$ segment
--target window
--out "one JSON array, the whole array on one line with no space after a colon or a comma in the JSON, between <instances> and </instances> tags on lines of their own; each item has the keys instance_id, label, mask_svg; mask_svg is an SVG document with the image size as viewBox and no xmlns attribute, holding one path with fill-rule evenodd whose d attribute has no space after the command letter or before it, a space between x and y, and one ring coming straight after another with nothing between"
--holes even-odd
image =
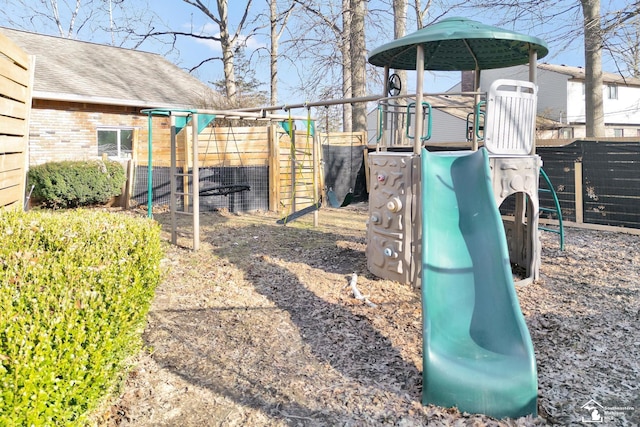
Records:
<instances>
[{"instance_id":1,"label":"window","mask_svg":"<svg viewBox=\"0 0 640 427\"><path fill-rule=\"evenodd\" d=\"M132 153L133 129L129 128L103 128L97 130L98 148L98 155L106 154L110 157L130 158Z\"/></svg>"},{"instance_id":2,"label":"window","mask_svg":"<svg viewBox=\"0 0 640 427\"><path fill-rule=\"evenodd\" d=\"M614 128L614 137L623 137L624 135L624 129L620 128Z\"/></svg>"},{"instance_id":3,"label":"window","mask_svg":"<svg viewBox=\"0 0 640 427\"><path fill-rule=\"evenodd\" d=\"M559 131L559 138L564 139L569 139L573 138L573 128L571 127L564 127L566 128L561 128Z\"/></svg>"},{"instance_id":4,"label":"window","mask_svg":"<svg viewBox=\"0 0 640 427\"><path fill-rule=\"evenodd\" d=\"M607 91L608 99L618 99L618 89L617 85L607 85Z\"/></svg>"}]
</instances>

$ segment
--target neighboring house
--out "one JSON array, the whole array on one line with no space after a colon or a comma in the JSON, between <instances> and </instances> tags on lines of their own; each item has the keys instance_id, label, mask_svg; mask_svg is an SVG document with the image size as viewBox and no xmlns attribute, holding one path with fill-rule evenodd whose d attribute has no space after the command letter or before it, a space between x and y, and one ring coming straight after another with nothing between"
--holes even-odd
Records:
<instances>
[{"instance_id":1,"label":"neighboring house","mask_svg":"<svg viewBox=\"0 0 640 427\"><path fill-rule=\"evenodd\" d=\"M537 66L538 102L538 114L546 123L545 127L538 126L538 137L545 139L572 139L585 137L585 72L584 68L542 63ZM624 78L618 74L603 72L603 106L606 137L640 137L640 78ZM481 71L481 90L487 90L494 79L503 78L528 80L528 65ZM469 81L473 81L473 72L465 72L462 77L462 88ZM452 90L460 90L458 86Z\"/></svg>"},{"instance_id":2,"label":"neighboring house","mask_svg":"<svg viewBox=\"0 0 640 427\"><path fill-rule=\"evenodd\" d=\"M538 97L537 139L577 139L586 137L585 124L585 74L583 68L560 65L539 64L537 73ZM603 72L603 102L606 138L640 137L640 78L624 78L617 74ZM464 142L467 138L467 115L473 111L473 98L453 95L462 91L469 92L473 91L474 71L462 71L461 82L450 89L450 96L426 96L425 101L431 103L433 128L431 134L430 143ZM493 81L500 78L523 80L529 80L529 65L523 65L500 69L482 70L481 74L480 91L487 91ZM368 116L369 146L375 145L379 113L373 110Z\"/></svg>"},{"instance_id":3,"label":"neighboring house","mask_svg":"<svg viewBox=\"0 0 640 427\"><path fill-rule=\"evenodd\" d=\"M146 152L148 129L147 116L139 111L148 108L204 108L216 96L208 86L170 62L160 55L139 51L32 33L0 27L0 32L35 58L35 73L30 122L29 163L33 165L51 161L101 158L106 153L109 157L123 159ZM154 136L164 137L168 136L168 120L153 121Z\"/></svg>"}]
</instances>

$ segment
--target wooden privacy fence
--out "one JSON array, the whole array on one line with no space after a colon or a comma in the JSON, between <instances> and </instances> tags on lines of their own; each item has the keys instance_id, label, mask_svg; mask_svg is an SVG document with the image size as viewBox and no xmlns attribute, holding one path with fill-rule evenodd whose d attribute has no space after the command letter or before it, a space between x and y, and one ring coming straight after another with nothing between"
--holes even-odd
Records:
<instances>
[{"instance_id":1,"label":"wooden privacy fence","mask_svg":"<svg viewBox=\"0 0 640 427\"><path fill-rule=\"evenodd\" d=\"M265 209L287 215L310 206L317 202L324 187L323 174L323 152L320 148L321 141L328 142L325 134L312 135L303 130L295 130L293 138L277 123L264 126L252 127L206 127L198 136L198 165L200 169L201 189L221 184L228 185L247 183L246 170L250 169L253 175L248 178L251 190L241 194L244 198L265 198ZM177 136L177 166L186 172L193 166L191 127L187 125ZM153 142L153 162L154 174L159 174L170 165L170 150L169 139L162 134ZM332 145L341 146L348 144L364 144L364 135L347 133L337 134L331 133L330 140ZM147 168L147 149L141 141L135 150L134 159L138 167ZM186 193L190 184L186 176L181 184L181 191ZM166 188L167 196L169 184L155 183L153 189ZM219 175L224 172L230 177L223 181L219 176L213 178L214 172ZM224 200L233 201L237 195L230 194ZM138 171L138 178L144 178L144 172ZM241 201L234 204L242 211ZM159 196L154 193L154 203ZM252 211L250 203L244 203ZM256 170L265 172L256 174ZM211 176L211 182L206 181Z\"/></svg>"},{"instance_id":2,"label":"wooden privacy fence","mask_svg":"<svg viewBox=\"0 0 640 427\"><path fill-rule=\"evenodd\" d=\"M33 76L33 59L20 49L4 35L0 34L0 207L21 209L24 203L26 174L28 158L29 117L30 113Z\"/></svg>"}]
</instances>

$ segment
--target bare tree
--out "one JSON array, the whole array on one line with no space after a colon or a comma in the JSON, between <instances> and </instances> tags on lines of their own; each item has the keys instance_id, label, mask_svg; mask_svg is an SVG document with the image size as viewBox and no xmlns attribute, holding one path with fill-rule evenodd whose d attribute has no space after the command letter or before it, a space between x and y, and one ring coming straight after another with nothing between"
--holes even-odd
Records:
<instances>
[{"instance_id":1,"label":"bare tree","mask_svg":"<svg viewBox=\"0 0 640 427\"><path fill-rule=\"evenodd\" d=\"M133 48L138 48L143 40L138 37L131 37L136 33L143 33L149 31L158 18L148 6L148 0L138 1L133 5L122 0L74 0L70 1L50 0L6 0L0 11L0 21L2 25L25 30L54 35L65 38L78 39L89 41L109 39L112 45Z\"/></svg>"},{"instance_id":2,"label":"bare tree","mask_svg":"<svg viewBox=\"0 0 640 427\"><path fill-rule=\"evenodd\" d=\"M584 20L583 26L584 30L585 77L585 118L586 136L591 137L605 137L605 132L603 101L602 49L603 47L603 33L600 21L600 0L581 0Z\"/></svg>"},{"instance_id":3,"label":"bare tree","mask_svg":"<svg viewBox=\"0 0 640 427\"><path fill-rule=\"evenodd\" d=\"M296 2L291 3L284 12L280 13L278 11L276 0L269 0L270 39L271 43L270 50L270 99L271 105L276 105L278 101L278 67L279 41L286 27L287 22L291 16L295 3ZM280 28L277 27L280 22Z\"/></svg>"},{"instance_id":4,"label":"bare tree","mask_svg":"<svg viewBox=\"0 0 640 427\"><path fill-rule=\"evenodd\" d=\"M207 57L188 70L192 72L198 69L205 64L214 61L222 61L224 76L224 92L228 103L227 107L232 108L238 107L238 95L236 73L234 63L235 53L245 47L247 40L255 34L259 27L248 28L251 8L253 0L246 0L239 10L242 10L241 18L236 24L234 30L229 20L228 10L228 0L215 0L216 9L211 8L201 0L183 0L183 2L195 8L216 25L219 33L213 34L203 28L192 28L188 31L176 31L172 30L160 31L152 31L140 35L143 39L163 37L170 37L174 43L180 37L186 37L196 39L213 41L220 44L222 56ZM239 6L237 1L233 7Z\"/></svg>"},{"instance_id":5,"label":"bare tree","mask_svg":"<svg viewBox=\"0 0 640 427\"><path fill-rule=\"evenodd\" d=\"M605 40L612 34L613 30L638 14L640 9L640 2L636 1L626 7L624 11L608 11L602 14L599 0L581 0L577 2L573 0L510 0L497 2L493 1L484 2L478 0L468 2L468 7L485 8L495 14L497 10L510 22L530 20L532 27L543 25L553 28L545 34L553 41L563 41L569 45L582 34L584 40L585 70L585 99L586 131L588 137L599 137L604 136L604 124L602 76L602 56ZM582 20L578 28L567 23L573 22L572 16L578 8L582 13ZM563 25L553 24L559 19L563 19Z\"/></svg>"},{"instance_id":6,"label":"bare tree","mask_svg":"<svg viewBox=\"0 0 640 427\"><path fill-rule=\"evenodd\" d=\"M367 56L365 30L366 0L350 0L350 6L351 22L350 29L351 73L352 91L354 99L366 96L366 70ZM362 102L356 102L353 107L352 127L354 132L366 131L366 104Z\"/></svg>"},{"instance_id":7,"label":"bare tree","mask_svg":"<svg viewBox=\"0 0 640 427\"><path fill-rule=\"evenodd\" d=\"M222 59L225 82L225 94L231 107L237 106L237 83L235 74L234 59L234 51L239 48L244 42L242 38L242 33L245 27L251 6L253 0L247 0L244 6L244 10L241 20L237 25L235 31L231 31L228 15L228 0L216 0L217 14L200 0L182 0L186 3L195 7L215 23L219 30L218 35L195 33L188 34L189 37L202 38L214 40L220 43L222 54ZM209 57L193 69L200 65L213 59Z\"/></svg>"},{"instance_id":8,"label":"bare tree","mask_svg":"<svg viewBox=\"0 0 640 427\"><path fill-rule=\"evenodd\" d=\"M350 5L350 0L342 0L342 33L339 37L340 43L340 49L342 53L342 90L344 99L353 97L352 74L351 39L351 27L352 15ZM353 131L353 107L350 103L343 106L343 131L348 132Z\"/></svg>"},{"instance_id":9,"label":"bare tree","mask_svg":"<svg viewBox=\"0 0 640 427\"><path fill-rule=\"evenodd\" d=\"M393 0L394 29L394 40L406 36L407 20L408 0ZM406 93L407 72L404 70L395 70L395 73L399 76L402 83L401 88L401 93ZM420 23L417 27L420 28ZM419 0L415 1L419 3Z\"/></svg>"},{"instance_id":10,"label":"bare tree","mask_svg":"<svg viewBox=\"0 0 640 427\"><path fill-rule=\"evenodd\" d=\"M621 75L625 75L640 78L640 2L636 2L622 10L615 11L609 14L608 19L603 23L604 31L609 36L604 39L604 49L612 56Z\"/></svg>"},{"instance_id":11,"label":"bare tree","mask_svg":"<svg viewBox=\"0 0 640 427\"><path fill-rule=\"evenodd\" d=\"M351 48L351 21L350 0L340 0L340 2L332 2L309 0L294 0L300 6L299 23L295 32L291 33L288 43L289 49L297 52L298 61L291 62L295 66L301 63L305 63L304 86L316 88L317 95L324 96L335 93L338 86L343 98L350 98L354 95L352 91ZM351 104L344 104L342 110L342 127L344 131L352 131L352 108Z\"/></svg>"},{"instance_id":12,"label":"bare tree","mask_svg":"<svg viewBox=\"0 0 640 427\"><path fill-rule=\"evenodd\" d=\"M421 0L414 0L413 6L416 15L417 27L419 29L423 28L426 17L432 3L432 0L427 0L427 4L423 8L421 4Z\"/></svg>"},{"instance_id":13,"label":"bare tree","mask_svg":"<svg viewBox=\"0 0 640 427\"><path fill-rule=\"evenodd\" d=\"M614 30L615 37L614 40L609 39L605 41L605 49L609 51L614 60L619 71L623 76L628 76L636 78L640 78L640 18L635 18L628 25L624 25Z\"/></svg>"},{"instance_id":14,"label":"bare tree","mask_svg":"<svg viewBox=\"0 0 640 427\"><path fill-rule=\"evenodd\" d=\"M36 30L53 33L64 38L78 38L79 33L94 20L96 14L107 0L76 0L71 2L54 0L7 0L1 9L0 14L10 26L27 30Z\"/></svg>"}]
</instances>

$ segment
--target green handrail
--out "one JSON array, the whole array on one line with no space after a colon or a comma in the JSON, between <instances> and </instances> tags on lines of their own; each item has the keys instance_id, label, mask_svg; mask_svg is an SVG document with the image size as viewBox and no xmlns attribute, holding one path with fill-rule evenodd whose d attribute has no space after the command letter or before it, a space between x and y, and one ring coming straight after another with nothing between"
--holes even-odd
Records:
<instances>
[{"instance_id":1,"label":"green handrail","mask_svg":"<svg viewBox=\"0 0 640 427\"><path fill-rule=\"evenodd\" d=\"M426 135L421 136L419 140L424 141L431 139L432 119L432 108L430 103L426 102L422 102L423 108L426 107L427 121L426 131ZM409 134L409 130L411 123L411 115L410 111L411 107L415 107L415 101L407 105L406 135L410 140L415 138Z\"/></svg>"},{"instance_id":2,"label":"green handrail","mask_svg":"<svg viewBox=\"0 0 640 427\"><path fill-rule=\"evenodd\" d=\"M379 142L382 138L383 134L383 125L384 113L382 107L379 103L378 108L378 127L377 140L375 141Z\"/></svg>"},{"instance_id":3,"label":"green handrail","mask_svg":"<svg viewBox=\"0 0 640 427\"><path fill-rule=\"evenodd\" d=\"M475 116L474 120L475 128L475 132L478 139L480 141L484 140L484 129L482 135L480 135L480 116L482 116L486 119L486 113L481 109L486 105L486 101L481 101L476 105L475 110ZM483 122L484 124L484 119Z\"/></svg>"},{"instance_id":4,"label":"green handrail","mask_svg":"<svg viewBox=\"0 0 640 427\"><path fill-rule=\"evenodd\" d=\"M546 212L555 212L558 218L558 223L559 227L558 229L541 226L538 227L539 229L559 234L560 238L560 250L564 250L564 232L562 214L560 207L559 200L556 193L554 188L548 176L544 170L540 167L540 173L544 180L548 188L544 189L544 188L539 189L539 192L547 192L551 194L555 205L555 209L540 207L540 210Z\"/></svg>"}]
</instances>

